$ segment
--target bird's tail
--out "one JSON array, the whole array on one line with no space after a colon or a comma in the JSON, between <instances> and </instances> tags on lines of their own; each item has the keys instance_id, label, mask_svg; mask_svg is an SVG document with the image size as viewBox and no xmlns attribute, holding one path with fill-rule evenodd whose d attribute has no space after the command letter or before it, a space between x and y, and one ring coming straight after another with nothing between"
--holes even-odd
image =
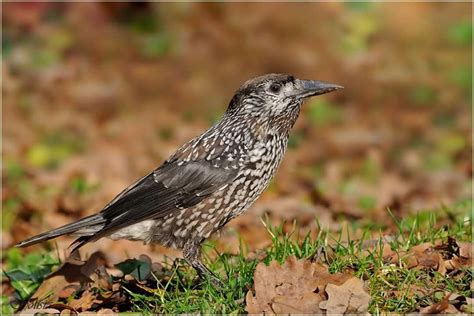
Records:
<instances>
[{"instance_id":1,"label":"bird's tail","mask_svg":"<svg viewBox=\"0 0 474 316\"><path fill-rule=\"evenodd\" d=\"M87 236L94 235L98 231L103 228L106 220L99 214L93 214L95 215L88 216L77 221L60 227L40 234L27 239L17 244L16 247L27 247L44 241L64 235L68 234L72 234L80 236Z\"/></svg>"}]
</instances>

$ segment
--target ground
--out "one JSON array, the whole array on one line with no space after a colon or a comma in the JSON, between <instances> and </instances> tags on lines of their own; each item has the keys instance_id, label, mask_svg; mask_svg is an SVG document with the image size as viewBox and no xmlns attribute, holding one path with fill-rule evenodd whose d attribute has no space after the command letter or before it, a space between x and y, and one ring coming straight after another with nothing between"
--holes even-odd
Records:
<instances>
[{"instance_id":1,"label":"ground","mask_svg":"<svg viewBox=\"0 0 474 316\"><path fill-rule=\"evenodd\" d=\"M470 3L421 3L413 4L379 3L181 4L7 3L3 5L3 119L2 264L4 269L2 307L4 312L20 307L80 311L218 312L261 312L266 300L279 301L259 294L261 275L298 275L297 271L310 269L325 282L295 279L274 281L307 285L308 293L294 293L285 288L277 291L281 297L302 297L318 288L318 295L292 305L309 308L306 312L331 312L331 293L357 289L363 306L373 313L430 311L467 312L472 291L472 257L468 251L472 236L472 28ZM302 78L324 80L345 86L343 91L307 101L290 139L290 148L270 188L247 213L232 222L205 246L207 261L219 275L229 277L228 288L220 292L195 278L194 272L176 258L181 255L177 251L125 241L115 242L103 240L83 248L81 259L68 258L69 237L20 251L11 246L27 237L98 211L127 185L156 167L184 142L205 130L221 116L234 91L247 79L268 72L288 72ZM60 261L68 267L88 263L91 267L85 275L93 283L79 280L67 284L43 278L58 266ZM51 283L68 286L70 290L49 288ZM321 277L325 272L341 273L340 277ZM41 296L53 292L57 293L45 302ZM274 307L273 312L298 312ZM346 311L358 311L348 301ZM276 287L268 276L266 287ZM350 276L360 280L362 287L350 280ZM101 279L97 270L109 276Z\"/></svg>"}]
</instances>

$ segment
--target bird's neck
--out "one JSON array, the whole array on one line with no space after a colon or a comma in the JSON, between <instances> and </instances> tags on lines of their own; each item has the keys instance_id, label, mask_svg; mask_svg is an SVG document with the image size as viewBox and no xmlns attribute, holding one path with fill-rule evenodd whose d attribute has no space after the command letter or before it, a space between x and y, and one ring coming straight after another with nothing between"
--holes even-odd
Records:
<instances>
[{"instance_id":1,"label":"bird's neck","mask_svg":"<svg viewBox=\"0 0 474 316\"><path fill-rule=\"evenodd\" d=\"M299 108L285 116L268 117L264 118L256 116L253 116L247 113L235 114L231 116L226 114L219 123L215 127L226 132L226 134L233 135L247 144L250 145L258 141L263 141L270 136L275 136L282 139L288 139L289 134L297 119L299 114ZM234 122L240 122L237 124Z\"/></svg>"}]
</instances>

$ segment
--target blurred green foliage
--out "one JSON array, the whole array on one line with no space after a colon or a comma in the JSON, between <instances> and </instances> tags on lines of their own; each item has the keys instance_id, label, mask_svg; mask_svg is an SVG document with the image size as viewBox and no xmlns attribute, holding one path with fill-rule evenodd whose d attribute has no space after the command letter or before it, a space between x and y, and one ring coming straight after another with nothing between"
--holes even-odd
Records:
<instances>
[{"instance_id":1,"label":"blurred green foliage","mask_svg":"<svg viewBox=\"0 0 474 316\"><path fill-rule=\"evenodd\" d=\"M196 117L195 112L191 110L187 110L183 112L181 116L182 116L182 120L186 123L191 123L195 121Z\"/></svg>"},{"instance_id":2,"label":"blurred green foliage","mask_svg":"<svg viewBox=\"0 0 474 316\"><path fill-rule=\"evenodd\" d=\"M80 175L73 177L70 181L70 185L73 190L77 193L80 194L84 194L92 192L98 188L99 184L93 184L89 183L85 177Z\"/></svg>"},{"instance_id":3,"label":"blurred green foliage","mask_svg":"<svg viewBox=\"0 0 474 316\"><path fill-rule=\"evenodd\" d=\"M376 205L377 201L378 200L374 197L370 196L361 196L358 200L358 201L357 205L362 209L369 211L374 209Z\"/></svg>"},{"instance_id":4,"label":"blurred green foliage","mask_svg":"<svg viewBox=\"0 0 474 316\"><path fill-rule=\"evenodd\" d=\"M448 36L451 42L458 45L467 46L471 46L472 42L472 27L473 29L472 21L460 21L455 24L451 26L451 27L448 31Z\"/></svg>"},{"instance_id":5,"label":"blurred green foliage","mask_svg":"<svg viewBox=\"0 0 474 316\"><path fill-rule=\"evenodd\" d=\"M448 169L452 167L455 161L455 158L458 153L465 149L468 144L467 141L463 135L453 132L439 136L434 145L436 150L431 150L426 153L425 163L424 165L426 169L432 171Z\"/></svg>"},{"instance_id":6,"label":"blurred green foliage","mask_svg":"<svg viewBox=\"0 0 474 316\"><path fill-rule=\"evenodd\" d=\"M28 149L26 156L28 163L35 167L38 167L52 169L56 168L62 161L77 153L81 152L85 147L84 140L70 133L58 132L55 132L47 135L40 142L35 144Z\"/></svg>"},{"instance_id":7,"label":"blurred green foliage","mask_svg":"<svg viewBox=\"0 0 474 316\"><path fill-rule=\"evenodd\" d=\"M354 14L351 18L344 37L342 39L342 45L343 51L350 55L351 54L362 52L367 50L369 46L369 41L372 36L377 33L380 27L378 20L372 15L364 12L359 12L361 13Z\"/></svg>"},{"instance_id":8,"label":"blurred green foliage","mask_svg":"<svg viewBox=\"0 0 474 316\"><path fill-rule=\"evenodd\" d=\"M304 140L305 138L304 132L302 131L293 131L290 135L288 141L288 145L289 149L295 149L299 147Z\"/></svg>"},{"instance_id":9,"label":"blurred green foliage","mask_svg":"<svg viewBox=\"0 0 474 316\"><path fill-rule=\"evenodd\" d=\"M442 128L452 128L456 126L456 122L457 120L455 116L451 113L443 111L435 114L432 119L433 124L437 127Z\"/></svg>"},{"instance_id":10,"label":"blurred green foliage","mask_svg":"<svg viewBox=\"0 0 474 316\"><path fill-rule=\"evenodd\" d=\"M357 173L366 181L373 184L377 183L377 182L380 178L382 176L382 172L381 167L378 162L373 159L369 158L366 158Z\"/></svg>"},{"instance_id":11,"label":"blurred green foliage","mask_svg":"<svg viewBox=\"0 0 474 316\"><path fill-rule=\"evenodd\" d=\"M152 33L156 32L159 26L159 21L156 16L153 12L144 10L136 10L129 12L123 11L119 18L120 22L128 26L135 32L143 34Z\"/></svg>"},{"instance_id":12,"label":"blurred green foliage","mask_svg":"<svg viewBox=\"0 0 474 316\"><path fill-rule=\"evenodd\" d=\"M172 46L172 40L170 36L166 33L159 33L147 36L143 39L143 43L141 47L141 51L144 57L153 58L162 56L167 54L171 50Z\"/></svg>"},{"instance_id":13,"label":"blurred green foliage","mask_svg":"<svg viewBox=\"0 0 474 316\"><path fill-rule=\"evenodd\" d=\"M2 201L2 212L1 217L2 221L1 226L3 231L6 232L10 230L14 222L20 208L21 204L21 203L18 199L14 198L8 198Z\"/></svg>"},{"instance_id":14,"label":"blurred green foliage","mask_svg":"<svg viewBox=\"0 0 474 316\"><path fill-rule=\"evenodd\" d=\"M162 126L157 129L157 134L160 139L164 141L165 141L171 140L175 133L173 128L169 126Z\"/></svg>"},{"instance_id":15,"label":"blurred green foliage","mask_svg":"<svg viewBox=\"0 0 474 316\"><path fill-rule=\"evenodd\" d=\"M59 52L55 50L46 49L42 49L37 51L32 55L32 61L33 65L40 67L46 67L51 66L58 63L61 59L61 56Z\"/></svg>"},{"instance_id":16,"label":"blurred green foliage","mask_svg":"<svg viewBox=\"0 0 474 316\"><path fill-rule=\"evenodd\" d=\"M308 117L311 123L315 124L317 126L324 126L332 124L341 121L342 117L342 111L339 107L327 100L323 98L318 98L313 100L307 105L308 109L307 111Z\"/></svg>"},{"instance_id":17,"label":"blurred green foliage","mask_svg":"<svg viewBox=\"0 0 474 316\"><path fill-rule=\"evenodd\" d=\"M451 71L448 75L448 79L462 88L466 91L466 99L470 102L467 104L472 105L471 98L472 100L472 62L470 65L460 66L462 67L457 67Z\"/></svg>"},{"instance_id":18,"label":"blurred green foliage","mask_svg":"<svg viewBox=\"0 0 474 316\"><path fill-rule=\"evenodd\" d=\"M124 261L115 265L116 268L122 271L124 275L129 274L133 276L136 280L141 281L146 279L152 272L151 268L151 263L147 261L135 259L128 259Z\"/></svg>"},{"instance_id":19,"label":"blurred green foliage","mask_svg":"<svg viewBox=\"0 0 474 316\"><path fill-rule=\"evenodd\" d=\"M437 145L438 151L446 154L450 156L452 156L456 154L468 146L467 141L463 135L458 133L453 132L451 133L445 134L444 136L439 138Z\"/></svg>"},{"instance_id":20,"label":"blurred green foliage","mask_svg":"<svg viewBox=\"0 0 474 316\"><path fill-rule=\"evenodd\" d=\"M3 164L4 162L4 170L9 181L14 181L24 176L25 175L25 171L23 165L18 161L10 157L4 157Z\"/></svg>"},{"instance_id":21,"label":"blurred green foliage","mask_svg":"<svg viewBox=\"0 0 474 316\"><path fill-rule=\"evenodd\" d=\"M51 272L53 268L60 264L59 260L51 255L51 253L34 253L24 254L17 248L11 248L3 254L3 260L5 264L3 275L9 279L18 296L19 299L24 300L30 297L42 282L47 275Z\"/></svg>"},{"instance_id":22,"label":"blurred green foliage","mask_svg":"<svg viewBox=\"0 0 474 316\"><path fill-rule=\"evenodd\" d=\"M2 44L1 50L2 58L8 57L11 52L13 47L13 43L9 35L7 34L2 34L1 42Z\"/></svg>"},{"instance_id":23,"label":"blurred green foliage","mask_svg":"<svg viewBox=\"0 0 474 316\"><path fill-rule=\"evenodd\" d=\"M58 29L51 33L47 38L46 42L46 46L50 49L54 51L60 52L64 52L67 49L73 46L75 40L73 34L66 29Z\"/></svg>"},{"instance_id":24,"label":"blurred green foliage","mask_svg":"<svg viewBox=\"0 0 474 316\"><path fill-rule=\"evenodd\" d=\"M37 46L37 48L32 50L31 59L31 63L33 67L42 68L46 68L55 65L59 63L63 60L66 50L74 45L74 38L72 34L65 29L57 30L53 32L43 39L40 42Z\"/></svg>"},{"instance_id":25,"label":"blurred green foliage","mask_svg":"<svg viewBox=\"0 0 474 316\"><path fill-rule=\"evenodd\" d=\"M344 5L350 9L354 10L355 11L367 11L371 9L373 9L375 3L374 2L364 1L351 1L347 2L344 2Z\"/></svg>"},{"instance_id":26,"label":"blurred green foliage","mask_svg":"<svg viewBox=\"0 0 474 316\"><path fill-rule=\"evenodd\" d=\"M209 123L213 125L217 123L220 120L224 113L225 109L221 108L212 108L207 114Z\"/></svg>"},{"instance_id":27,"label":"blurred green foliage","mask_svg":"<svg viewBox=\"0 0 474 316\"><path fill-rule=\"evenodd\" d=\"M436 92L434 89L428 86L424 85L420 85L413 88L410 93L410 99L414 104L421 105L431 105L435 102L437 97Z\"/></svg>"}]
</instances>

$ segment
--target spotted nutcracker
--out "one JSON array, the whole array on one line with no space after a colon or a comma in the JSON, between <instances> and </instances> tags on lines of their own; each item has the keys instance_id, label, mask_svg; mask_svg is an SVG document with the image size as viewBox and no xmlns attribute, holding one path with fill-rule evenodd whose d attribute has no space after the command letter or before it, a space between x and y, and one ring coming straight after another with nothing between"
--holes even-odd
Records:
<instances>
[{"instance_id":1,"label":"spotted nutcracker","mask_svg":"<svg viewBox=\"0 0 474 316\"><path fill-rule=\"evenodd\" d=\"M21 248L69 233L78 237L71 246L75 250L87 243L102 238L137 240L182 249L185 260L203 277L209 277L213 283L220 284L219 280L200 260L200 249L203 241L231 220L246 211L265 189L278 168L287 147L289 134L300 112L301 104L305 98L330 92L343 87L319 81L297 79L293 76L284 74L268 74L247 81L237 90L222 118L208 130L184 145L159 167L124 190L98 213L30 238L16 245Z\"/></svg>"}]
</instances>

